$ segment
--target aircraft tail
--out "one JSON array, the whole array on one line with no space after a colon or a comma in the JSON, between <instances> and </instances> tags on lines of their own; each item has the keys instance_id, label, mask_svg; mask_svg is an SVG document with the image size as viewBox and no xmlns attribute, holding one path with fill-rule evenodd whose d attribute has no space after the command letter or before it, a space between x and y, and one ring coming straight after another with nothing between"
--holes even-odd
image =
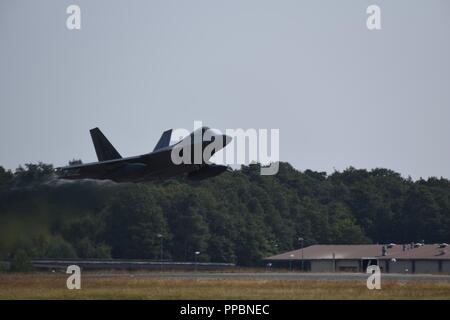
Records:
<instances>
[{"instance_id":1,"label":"aircraft tail","mask_svg":"<svg viewBox=\"0 0 450 320\"><path fill-rule=\"evenodd\" d=\"M164 131L160 138L153 151L157 151L157 150L161 149L170 145L171 136L172 132L172 129L171 129Z\"/></svg>"},{"instance_id":2,"label":"aircraft tail","mask_svg":"<svg viewBox=\"0 0 450 320\"><path fill-rule=\"evenodd\" d=\"M100 128L95 128L90 130L91 137L94 145L97 156L99 161L104 161L118 159L122 158L121 156L99 129Z\"/></svg>"}]
</instances>

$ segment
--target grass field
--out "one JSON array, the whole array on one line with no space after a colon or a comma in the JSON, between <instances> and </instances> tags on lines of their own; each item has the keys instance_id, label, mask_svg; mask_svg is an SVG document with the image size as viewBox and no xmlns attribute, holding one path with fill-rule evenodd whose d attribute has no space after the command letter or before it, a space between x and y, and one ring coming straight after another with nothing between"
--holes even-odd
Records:
<instances>
[{"instance_id":1,"label":"grass field","mask_svg":"<svg viewBox=\"0 0 450 320\"><path fill-rule=\"evenodd\" d=\"M135 278L127 276L101 277L90 275L82 278L82 290L67 290L66 285L67 276L63 274L34 273L30 274L17 274L5 273L0 275L0 299L450 299L450 283L396 282L382 282L382 290L367 290L365 282L358 281L289 281L233 280L166 280L139 278Z\"/></svg>"}]
</instances>

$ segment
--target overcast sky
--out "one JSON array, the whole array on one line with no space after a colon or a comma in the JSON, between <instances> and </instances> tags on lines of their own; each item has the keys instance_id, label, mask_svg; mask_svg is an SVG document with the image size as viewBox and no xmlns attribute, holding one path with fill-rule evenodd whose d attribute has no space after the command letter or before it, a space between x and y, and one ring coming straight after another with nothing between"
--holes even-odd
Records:
<instances>
[{"instance_id":1,"label":"overcast sky","mask_svg":"<svg viewBox=\"0 0 450 320\"><path fill-rule=\"evenodd\" d=\"M23 163L41 161L59 166L74 158L80 158L85 162L96 161L88 130L98 125L122 155L135 155L151 151L163 130L170 128L192 129L194 120L202 120L205 125L223 130L227 128L280 128L280 158L300 170L310 169L330 172L352 166L359 168L387 167L414 178L433 176L450 177L450 0L398 0L392 1L336 0L262 0L116 1L48 0L36 1L0 0L0 165L12 169ZM371 3L381 6L382 31L369 31L366 27L366 9ZM66 7L74 3L81 7L81 30L69 31L66 27Z\"/></svg>"}]
</instances>

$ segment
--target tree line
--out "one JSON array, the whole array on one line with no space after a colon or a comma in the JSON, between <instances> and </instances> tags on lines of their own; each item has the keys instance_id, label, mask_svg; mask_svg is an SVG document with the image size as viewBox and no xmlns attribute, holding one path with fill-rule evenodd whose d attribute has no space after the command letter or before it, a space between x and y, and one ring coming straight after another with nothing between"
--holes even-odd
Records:
<instances>
[{"instance_id":1,"label":"tree line","mask_svg":"<svg viewBox=\"0 0 450 320\"><path fill-rule=\"evenodd\" d=\"M429 243L447 242L450 238L450 181L443 178L431 178L414 181L388 169L376 169L370 170L350 168L330 174L308 170L301 172L282 162L277 175L261 177L259 164L249 165L204 181L192 182L180 178L137 184L128 183L120 184L87 180L71 182L56 179L52 164L25 164L12 172L0 167L0 258L21 261L33 258L92 258L161 259L161 240L164 246L163 259L177 261L193 261L195 252L199 250L198 261L231 262L246 266L258 265L264 257L299 247L298 237L304 238L304 245L319 244L406 243L422 241Z\"/></svg>"}]
</instances>

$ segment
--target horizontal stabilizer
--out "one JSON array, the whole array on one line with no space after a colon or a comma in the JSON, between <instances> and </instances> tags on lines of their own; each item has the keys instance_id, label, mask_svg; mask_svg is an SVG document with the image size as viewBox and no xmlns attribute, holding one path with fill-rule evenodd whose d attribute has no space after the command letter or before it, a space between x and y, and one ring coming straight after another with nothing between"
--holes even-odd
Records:
<instances>
[{"instance_id":1,"label":"horizontal stabilizer","mask_svg":"<svg viewBox=\"0 0 450 320\"><path fill-rule=\"evenodd\" d=\"M172 129L169 129L164 132L160 138L153 151L156 151L160 149L164 148L170 145L171 135L172 133Z\"/></svg>"},{"instance_id":2,"label":"horizontal stabilizer","mask_svg":"<svg viewBox=\"0 0 450 320\"><path fill-rule=\"evenodd\" d=\"M95 128L90 130L91 137L94 145L97 156L99 161L104 161L118 159L122 158L121 156L99 129L100 128Z\"/></svg>"}]
</instances>

